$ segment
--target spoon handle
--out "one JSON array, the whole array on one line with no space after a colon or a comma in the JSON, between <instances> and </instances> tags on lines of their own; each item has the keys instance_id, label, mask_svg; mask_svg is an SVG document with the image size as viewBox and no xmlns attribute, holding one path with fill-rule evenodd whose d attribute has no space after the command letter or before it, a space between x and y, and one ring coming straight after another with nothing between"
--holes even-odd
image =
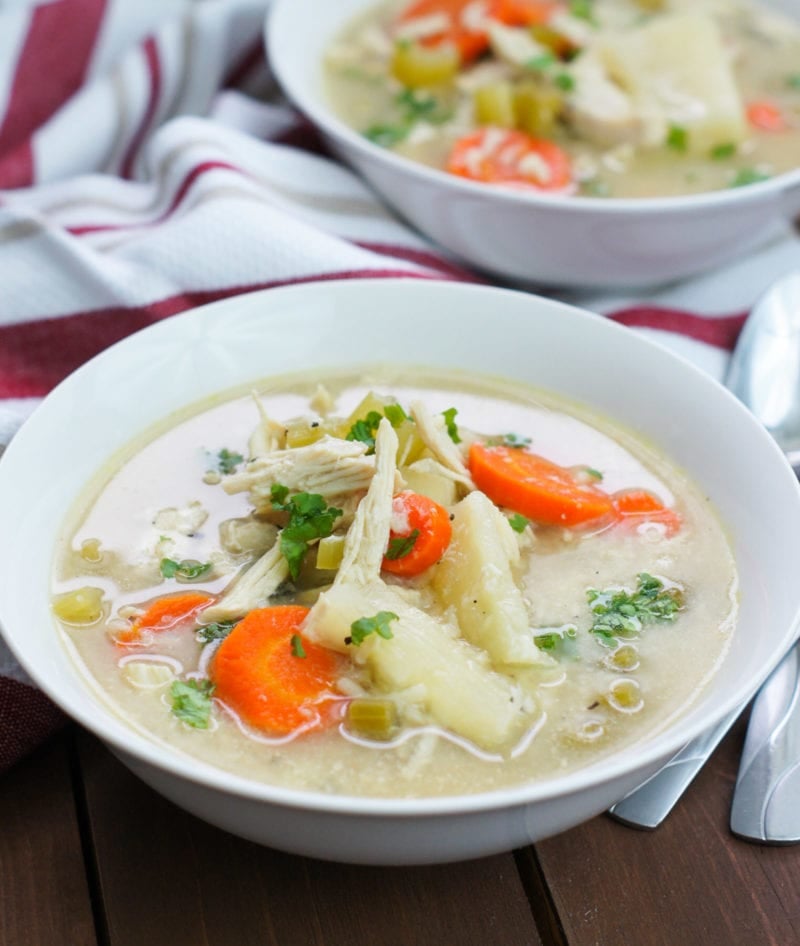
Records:
<instances>
[{"instance_id":1,"label":"spoon handle","mask_svg":"<svg viewBox=\"0 0 800 946\"><path fill-rule=\"evenodd\" d=\"M742 712L746 704L737 707L712 728L689 743L664 766L649 779L608 810L609 814L628 826L648 830L656 829L668 815L725 735Z\"/></svg>"},{"instance_id":2,"label":"spoon handle","mask_svg":"<svg viewBox=\"0 0 800 946\"><path fill-rule=\"evenodd\" d=\"M800 644L795 644L762 687L753 706L741 759L731 812L731 828L734 833L746 839L775 844L788 844L800 841L800 715Z\"/></svg>"}]
</instances>

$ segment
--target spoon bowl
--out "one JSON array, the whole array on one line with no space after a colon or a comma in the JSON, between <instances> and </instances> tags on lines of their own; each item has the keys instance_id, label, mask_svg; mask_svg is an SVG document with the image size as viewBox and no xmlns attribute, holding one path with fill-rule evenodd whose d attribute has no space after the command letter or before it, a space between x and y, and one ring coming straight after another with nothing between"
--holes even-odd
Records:
<instances>
[{"instance_id":1,"label":"spoon bowl","mask_svg":"<svg viewBox=\"0 0 800 946\"><path fill-rule=\"evenodd\" d=\"M759 299L746 322L732 357L725 382L727 387L739 398L764 425L784 451L796 472L800 472L800 271L792 271L773 284Z\"/></svg>"}]
</instances>

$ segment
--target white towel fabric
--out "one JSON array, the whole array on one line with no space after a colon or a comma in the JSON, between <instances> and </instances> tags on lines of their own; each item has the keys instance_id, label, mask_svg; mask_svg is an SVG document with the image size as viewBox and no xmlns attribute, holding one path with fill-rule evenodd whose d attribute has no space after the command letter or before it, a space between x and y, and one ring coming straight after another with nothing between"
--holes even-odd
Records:
<instances>
[{"instance_id":1,"label":"white towel fabric","mask_svg":"<svg viewBox=\"0 0 800 946\"><path fill-rule=\"evenodd\" d=\"M58 381L92 355L138 328L200 304L245 291L309 280L385 276L466 280L480 279L407 227L350 171L323 154L312 130L274 95L261 50L261 31L267 0L61 0L38 3L19 0L0 9L0 445L8 441L24 418ZM728 354L751 304L773 279L800 265L800 237L786 224L759 250L716 271L679 284L631 294L561 294L566 298L649 334L722 379ZM58 725L61 717L28 680L0 642L0 771L28 751Z\"/></svg>"}]
</instances>

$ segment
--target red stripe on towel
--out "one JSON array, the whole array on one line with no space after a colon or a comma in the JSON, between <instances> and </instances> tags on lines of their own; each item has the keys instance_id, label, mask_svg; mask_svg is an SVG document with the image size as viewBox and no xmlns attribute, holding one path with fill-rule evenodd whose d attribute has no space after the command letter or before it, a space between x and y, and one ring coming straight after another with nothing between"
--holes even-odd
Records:
<instances>
[{"instance_id":1,"label":"red stripe on towel","mask_svg":"<svg viewBox=\"0 0 800 946\"><path fill-rule=\"evenodd\" d=\"M137 130L130 142L121 166L120 172L123 177L130 178L134 162L153 122L158 107L161 90L161 67L158 50L155 38L151 36L146 39L142 48L149 75L149 95L144 114Z\"/></svg>"},{"instance_id":2,"label":"red stripe on towel","mask_svg":"<svg viewBox=\"0 0 800 946\"><path fill-rule=\"evenodd\" d=\"M613 312L608 315L615 321L631 327L648 328L679 334L728 351L732 350L748 314L744 313L725 316L702 316L681 310L651 306L647 307L633 307Z\"/></svg>"},{"instance_id":3,"label":"red stripe on towel","mask_svg":"<svg viewBox=\"0 0 800 946\"><path fill-rule=\"evenodd\" d=\"M160 216L150 221L139 221L131 223L87 225L65 228L72 234L78 236L99 232L126 230L149 227L163 222L176 210L192 186L199 177L210 171L220 169L230 170L245 175L243 170L227 162L219 161L206 161L193 168L186 176L180 184L167 210Z\"/></svg>"},{"instance_id":4,"label":"red stripe on towel","mask_svg":"<svg viewBox=\"0 0 800 946\"><path fill-rule=\"evenodd\" d=\"M106 0L60 0L36 6L16 68L6 113L0 129L0 187L14 187L32 184L34 172L30 135L82 86L106 7Z\"/></svg>"}]
</instances>

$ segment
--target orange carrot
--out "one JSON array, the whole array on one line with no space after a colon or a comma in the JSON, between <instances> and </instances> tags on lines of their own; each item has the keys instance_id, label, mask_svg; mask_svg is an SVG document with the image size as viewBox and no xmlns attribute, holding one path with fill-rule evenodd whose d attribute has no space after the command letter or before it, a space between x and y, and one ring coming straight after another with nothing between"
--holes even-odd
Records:
<instances>
[{"instance_id":1,"label":"orange carrot","mask_svg":"<svg viewBox=\"0 0 800 946\"><path fill-rule=\"evenodd\" d=\"M470 63L489 48L489 39L485 24L490 18L512 26L538 25L546 23L563 4L546 0L487 0L482 15L473 0L415 0L400 13L397 23L401 25L418 19L436 16L446 18L447 26L421 40L425 45L453 44L458 48L462 63Z\"/></svg>"},{"instance_id":2,"label":"orange carrot","mask_svg":"<svg viewBox=\"0 0 800 946\"><path fill-rule=\"evenodd\" d=\"M308 730L332 724L335 720L333 691L339 660L333 652L303 638L300 629L309 609L295 604L257 609L249 612L220 644L210 668L210 676L216 687L215 696L248 724L276 735L284 735L299 729Z\"/></svg>"},{"instance_id":3,"label":"orange carrot","mask_svg":"<svg viewBox=\"0 0 800 946\"><path fill-rule=\"evenodd\" d=\"M474 483L496 504L515 511L538 523L572 527L614 516L614 508L610 495L592 485L580 483L569 470L527 450L500 445L492 446L475 442L470 448L469 467Z\"/></svg>"},{"instance_id":4,"label":"orange carrot","mask_svg":"<svg viewBox=\"0 0 800 946\"><path fill-rule=\"evenodd\" d=\"M403 491L393 498L393 517L403 523L403 527L390 532L389 544L382 563L382 570L403 577L416 576L438 561L446 550L451 540L452 528L448 511L429 497L410 491Z\"/></svg>"},{"instance_id":5,"label":"orange carrot","mask_svg":"<svg viewBox=\"0 0 800 946\"><path fill-rule=\"evenodd\" d=\"M563 9L564 4L548 0L495 0L491 7L491 13L492 17L510 26L529 26L546 24L558 10Z\"/></svg>"},{"instance_id":6,"label":"orange carrot","mask_svg":"<svg viewBox=\"0 0 800 946\"><path fill-rule=\"evenodd\" d=\"M784 115L780 107L770 100L759 100L749 103L746 109L747 118L750 125L759 130L769 132L780 132L786 130L788 126Z\"/></svg>"},{"instance_id":7,"label":"orange carrot","mask_svg":"<svg viewBox=\"0 0 800 946\"><path fill-rule=\"evenodd\" d=\"M140 641L143 632L160 632L190 621L201 610L211 604L213 596L199 592L190 592L169 595L158 598L149 605L145 613L137 618L129 629L116 633L115 638L119 643L128 644Z\"/></svg>"},{"instance_id":8,"label":"orange carrot","mask_svg":"<svg viewBox=\"0 0 800 946\"><path fill-rule=\"evenodd\" d=\"M622 523L635 526L641 523L650 522L660 523L664 525L667 536L673 536L680 530L682 523L681 516L674 510L665 506L658 497L644 489L635 488L621 491L612 496L613 505Z\"/></svg>"},{"instance_id":9,"label":"orange carrot","mask_svg":"<svg viewBox=\"0 0 800 946\"><path fill-rule=\"evenodd\" d=\"M519 130L504 130L491 127L482 129L455 141L446 167L450 173L473 180L539 191L558 191L567 189L572 183L571 159L564 150L551 141L534 138Z\"/></svg>"}]
</instances>

